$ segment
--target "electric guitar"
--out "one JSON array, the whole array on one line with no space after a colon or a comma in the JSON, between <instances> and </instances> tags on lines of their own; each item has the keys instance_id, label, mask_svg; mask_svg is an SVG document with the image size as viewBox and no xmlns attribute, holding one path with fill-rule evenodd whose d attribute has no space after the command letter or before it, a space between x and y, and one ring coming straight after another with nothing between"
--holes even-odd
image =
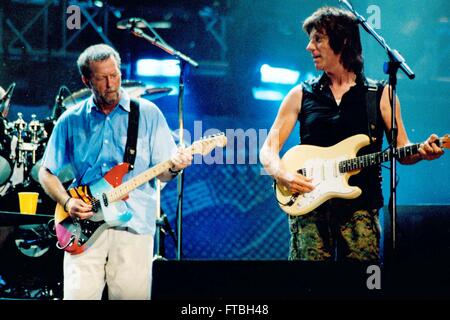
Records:
<instances>
[{"instance_id":1,"label":"electric guitar","mask_svg":"<svg viewBox=\"0 0 450 320\"><path fill-rule=\"evenodd\" d=\"M392 158L390 150L360 156L356 157L357 151L370 143L369 136L362 134L358 134L348 138L331 147L321 147L310 145L299 145L289 149L281 159L281 164L288 172L301 174L311 179L315 188L310 192L299 194L292 194L283 186L275 185L275 195L281 209L289 215L296 216L307 214L329 199L335 198L354 199L361 195L361 189L348 184L349 177L357 174L364 168L382 163ZM399 159L418 153L420 144L413 144L396 149ZM448 134L434 142L441 148L450 148L450 136Z\"/></svg>"},{"instance_id":2,"label":"electric guitar","mask_svg":"<svg viewBox=\"0 0 450 320\"><path fill-rule=\"evenodd\" d=\"M126 182L122 183L123 176L128 173L129 163L122 163L117 165L113 168L102 178L87 186L80 186L67 190L72 197L81 199L92 206L94 214L91 218L82 220L78 219L73 219L64 209L60 204L57 204L55 211L55 227L57 239L57 247L66 251L72 254L78 254L83 252L90 247L105 229L112 227L124 225L132 218L132 213L128 210L124 201L128 198L128 194L136 188L161 174L169 169L173 164L170 159L152 167ZM193 154L200 154L205 155L211 151L216 147L224 147L227 142L226 136L222 133L217 135L211 136L195 142L191 146L186 149Z\"/></svg>"}]
</instances>

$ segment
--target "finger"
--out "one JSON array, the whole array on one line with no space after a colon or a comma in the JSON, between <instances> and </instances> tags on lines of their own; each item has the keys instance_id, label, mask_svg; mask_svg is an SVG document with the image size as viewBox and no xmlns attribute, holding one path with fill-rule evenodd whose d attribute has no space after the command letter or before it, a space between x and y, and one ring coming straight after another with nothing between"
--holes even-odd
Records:
<instances>
[{"instance_id":1,"label":"finger","mask_svg":"<svg viewBox=\"0 0 450 320\"><path fill-rule=\"evenodd\" d=\"M314 185L313 184L302 181L298 182L296 182L299 190L302 192L309 192L313 190L314 189Z\"/></svg>"},{"instance_id":2,"label":"finger","mask_svg":"<svg viewBox=\"0 0 450 320\"><path fill-rule=\"evenodd\" d=\"M307 178L303 176L300 176L299 178L298 176L296 182L301 186L302 186L306 188L310 191L310 190L314 189L314 185L310 182L312 182L312 178Z\"/></svg>"},{"instance_id":3,"label":"finger","mask_svg":"<svg viewBox=\"0 0 450 320\"><path fill-rule=\"evenodd\" d=\"M180 162L188 162L190 158L188 155L184 154L180 155L179 158Z\"/></svg>"},{"instance_id":4,"label":"finger","mask_svg":"<svg viewBox=\"0 0 450 320\"><path fill-rule=\"evenodd\" d=\"M188 154L186 154L181 157L181 158L184 163L189 163L191 162L193 158L192 155Z\"/></svg>"},{"instance_id":5,"label":"finger","mask_svg":"<svg viewBox=\"0 0 450 320\"><path fill-rule=\"evenodd\" d=\"M431 134L429 138L428 137L428 141L433 142L439 139L439 137L435 134Z\"/></svg>"},{"instance_id":6,"label":"finger","mask_svg":"<svg viewBox=\"0 0 450 320\"><path fill-rule=\"evenodd\" d=\"M433 150L433 153L437 154L441 154L442 153L442 149L439 147L438 147L436 143L432 143L431 146Z\"/></svg>"},{"instance_id":7,"label":"finger","mask_svg":"<svg viewBox=\"0 0 450 320\"><path fill-rule=\"evenodd\" d=\"M80 218L82 220L90 218L95 214L91 211L87 212L81 212L76 214L78 218Z\"/></svg>"},{"instance_id":8,"label":"finger","mask_svg":"<svg viewBox=\"0 0 450 320\"><path fill-rule=\"evenodd\" d=\"M172 160L172 162L175 166L179 166L180 164L180 160L176 157L175 156Z\"/></svg>"},{"instance_id":9,"label":"finger","mask_svg":"<svg viewBox=\"0 0 450 320\"><path fill-rule=\"evenodd\" d=\"M190 153L186 148L182 147L181 147L177 150L177 154L182 155L189 155Z\"/></svg>"},{"instance_id":10,"label":"finger","mask_svg":"<svg viewBox=\"0 0 450 320\"><path fill-rule=\"evenodd\" d=\"M308 184L303 183L303 185L301 187L304 193L305 192L312 192L310 191L314 190L314 185L308 183Z\"/></svg>"},{"instance_id":11,"label":"finger","mask_svg":"<svg viewBox=\"0 0 450 320\"><path fill-rule=\"evenodd\" d=\"M172 162L176 165L175 166L181 169L186 167L192 163L192 159L193 159L192 155L179 155L179 156L174 158Z\"/></svg>"},{"instance_id":12,"label":"finger","mask_svg":"<svg viewBox=\"0 0 450 320\"><path fill-rule=\"evenodd\" d=\"M300 186L296 184L291 184L288 189L289 189L292 194L300 194L304 193L304 192L301 187L302 186Z\"/></svg>"},{"instance_id":13,"label":"finger","mask_svg":"<svg viewBox=\"0 0 450 320\"><path fill-rule=\"evenodd\" d=\"M76 206L83 210L83 211L87 211L92 209L92 205L85 202L81 200L77 199L74 205L75 206Z\"/></svg>"},{"instance_id":14,"label":"finger","mask_svg":"<svg viewBox=\"0 0 450 320\"><path fill-rule=\"evenodd\" d=\"M307 177L299 173L295 173L297 174L295 176L301 181L311 182L312 180L312 178Z\"/></svg>"},{"instance_id":15,"label":"finger","mask_svg":"<svg viewBox=\"0 0 450 320\"><path fill-rule=\"evenodd\" d=\"M94 212L90 211L84 212L80 211L76 208L72 208L74 209L71 209L69 214L72 218L87 219L93 216Z\"/></svg>"},{"instance_id":16,"label":"finger","mask_svg":"<svg viewBox=\"0 0 450 320\"><path fill-rule=\"evenodd\" d=\"M428 156L424 149L422 148L424 147L420 147L418 150L419 153L423 159L426 159Z\"/></svg>"},{"instance_id":17,"label":"finger","mask_svg":"<svg viewBox=\"0 0 450 320\"><path fill-rule=\"evenodd\" d=\"M313 191L314 187L315 186L310 185L312 186L308 186L302 185L300 188L303 193L307 193Z\"/></svg>"},{"instance_id":18,"label":"finger","mask_svg":"<svg viewBox=\"0 0 450 320\"><path fill-rule=\"evenodd\" d=\"M427 141L424 145L424 148L427 153L431 153L433 152L433 148L431 146L430 142Z\"/></svg>"},{"instance_id":19,"label":"finger","mask_svg":"<svg viewBox=\"0 0 450 320\"><path fill-rule=\"evenodd\" d=\"M92 206L81 206L77 208L78 212L82 212L83 213L87 212L92 211Z\"/></svg>"},{"instance_id":20,"label":"finger","mask_svg":"<svg viewBox=\"0 0 450 320\"><path fill-rule=\"evenodd\" d=\"M188 165L192 163L193 157L191 156L189 156L184 159L183 160L184 164Z\"/></svg>"}]
</instances>

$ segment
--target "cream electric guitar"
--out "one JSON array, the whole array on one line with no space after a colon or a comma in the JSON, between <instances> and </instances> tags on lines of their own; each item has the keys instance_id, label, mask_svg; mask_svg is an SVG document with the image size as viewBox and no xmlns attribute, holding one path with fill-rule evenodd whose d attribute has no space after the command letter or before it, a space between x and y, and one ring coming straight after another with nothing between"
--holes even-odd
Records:
<instances>
[{"instance_id":1,"label":"cream electric guitar","mask_svg":"<svg viewBox=\"0 0 450 320\"><path fill-rule=\"evenodd\" d=\"M118 164L113 168L102 178L89 185L69 189L68 192L72 197L81 199L87 203L91 204L95 214L91 218L82 220L72 218L59 203L55 210L55 225L56 235L58 240L57 247L66 251L72 254L78 254L83 252L89 248L104 230L111 227L120 226L126 224L132 217L132 213L127 208L125 201L131 191L161 174L169 169L174 164L169 160L158 164L153 167L146 170L135 177L123 183L122 178L128 173L129 163L124 163ZM193 154L200 154L205 155L210 152L216 147L224 147L228 141L223 133L194 142L191 146L186 149Z\"/></svg>"},{"instance_id":2,"label":"cream electric guitar","mask_svg":"<svg viewBox=\"0 0 450 320\"><path fill-rule=\"evenodd\" d=\"M291 194L284 186L275 185L275 194L281 209L289 215L296 216L307 214L329 199L335 198L354 199L361 195L361 189L347 184L350 176L357 174L364 168L382 163L391 159L390 150L360 156L356 157L357 152L363 147L370 143L369 137L363 134L358 134L348 138L331 147L320 147L309 145L299 145L289 149L281 159L281 164L288 172L301 174L311 179L315 189L311 192L300 194ZM420 144L414 144L396 149L399 159L418 153ZM434 142L441 147L450 148L450 137L448 134Z\"/></svg>"}]
</instances>

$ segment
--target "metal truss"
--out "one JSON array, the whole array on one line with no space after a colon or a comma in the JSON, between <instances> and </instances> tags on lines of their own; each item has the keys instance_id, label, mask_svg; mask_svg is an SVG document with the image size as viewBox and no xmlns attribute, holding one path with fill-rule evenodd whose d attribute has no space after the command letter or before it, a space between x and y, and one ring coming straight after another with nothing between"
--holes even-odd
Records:
<instances>
[{"instance_id":1,"label":"metal truss","mask_svg":"<svg viewBox=\"0 0 450 320\"><path fill-rule=\"evenodd\" d=\"M10 8L10 12L5 10L6 6L0 4L0 55L13 60L21 59L25 56L29 59L36 61L46 61L56 58L62 58L75 59L80 53L79 40L86 36L97 35L104 43L114 46L108 35L111 20L120 18L124 8L119 8L109 5L107 1L79 0L8 0L14 6ZM199 73L210 76L222 76L228 68L227 56L228 48L226 41L227 27L229 19L224 12L219 12L219 8L212 6L205 6L197 12L203 22L206 30L218 44L219 51L218 59L202 61L202 67ZM66 10L71 5L79 7L81 22L78 29L71 30L67 28L66 23L71 13ZM25 20L14 19L14 14L21 14L17 10L19 2L22 8L30 9L34 16Z\"/></svg>"},{"instance_id":2,"label":"metal truss","mask_svg":"<svg viewBox=\"0 0 450 320\"><path fill-rule=\"evenodd\" d=\"M206 29L214 38L219 45L220 51L220 61L225 62L228 49L226 41L226 37L227 25L228 18L222 15L218 12L216 8L208 6L204 6L198 13L205 24Z\"/></svg>"},{"instance_id":3,"label":"metal truss","mask_svg":"<svg viewBox=\"0 0 450 320\"><path fill-rule=\"evenodd\" d=\"M96 5L91 1L76 1L72 0L68 1L64 0L60 1L62 10L60 14L61 26L61 32L50 36L54 37L58 37L56 42L61 46L56 48L51 48L51 41L49 33L49 11L52 6L58 5L59 1L49 0L42 4L33 17L22 26L17 26L9 17L5 17L5 13L0 7L0 20L5 22L0 24L0 54L7 54L13 58L19 58L25 54L35 60L39 60L60 57L73 57L79 55L79 51L69 49L71 44L84 33L94 30L105 44L113 45L108 37L108 23L110 14L120 15L120 9L108 5L100 1L101 7ZM78 29L74 31L70 30L66 27L66 21L67 17L66 8L72 5L78 6L84 21ZM35 41L36 37L42 37L38 45L32 45L30 40L32 36ZM6 32L11 32L14 36L6 42L4 36Z\"/></svg>"}]
</instances>

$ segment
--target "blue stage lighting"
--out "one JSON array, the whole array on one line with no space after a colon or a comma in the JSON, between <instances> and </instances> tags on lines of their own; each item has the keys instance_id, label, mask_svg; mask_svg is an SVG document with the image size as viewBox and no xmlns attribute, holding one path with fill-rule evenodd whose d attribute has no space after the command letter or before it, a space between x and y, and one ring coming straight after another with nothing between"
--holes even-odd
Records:
<instances>
[{"instance_id":1,"label":"blue stage lighting","mask_svg":"<svg viewBox=\"0 0 450 320\"><path fill-rule=\"evenodd\" d=\"M178 77L180 73L179 61L177 60L165 59L167 60L147 59L141 59L137 61L137 66L136 73L138 76L155 77Z\"/></svg>"},{"instance_id":2,"label":"blue stage lighting","mask_svg":"<svg viewBox=\"0 0 450 320\"><path fill-rule=\"evenodd\" d=\"M286 93L278 90L274 90L265 88L259 88L253 87L252 90L253 95L254 99L258 100L277 101L281 101L283 98L285 94Z\"/></svg>"},{"instance_id":3,"label":"blue stage lighting","mask_svg":"<svg viewBox=\"0 0 450 320\"><path fill-rule=\"evenodd\" d=\"M273 67L267 64L263 64L260 69L261 78L261 82L266 83L288 84L293 85L299 80L300 72L293 70L285 68Z\"/></svg>"}]
</instances>

